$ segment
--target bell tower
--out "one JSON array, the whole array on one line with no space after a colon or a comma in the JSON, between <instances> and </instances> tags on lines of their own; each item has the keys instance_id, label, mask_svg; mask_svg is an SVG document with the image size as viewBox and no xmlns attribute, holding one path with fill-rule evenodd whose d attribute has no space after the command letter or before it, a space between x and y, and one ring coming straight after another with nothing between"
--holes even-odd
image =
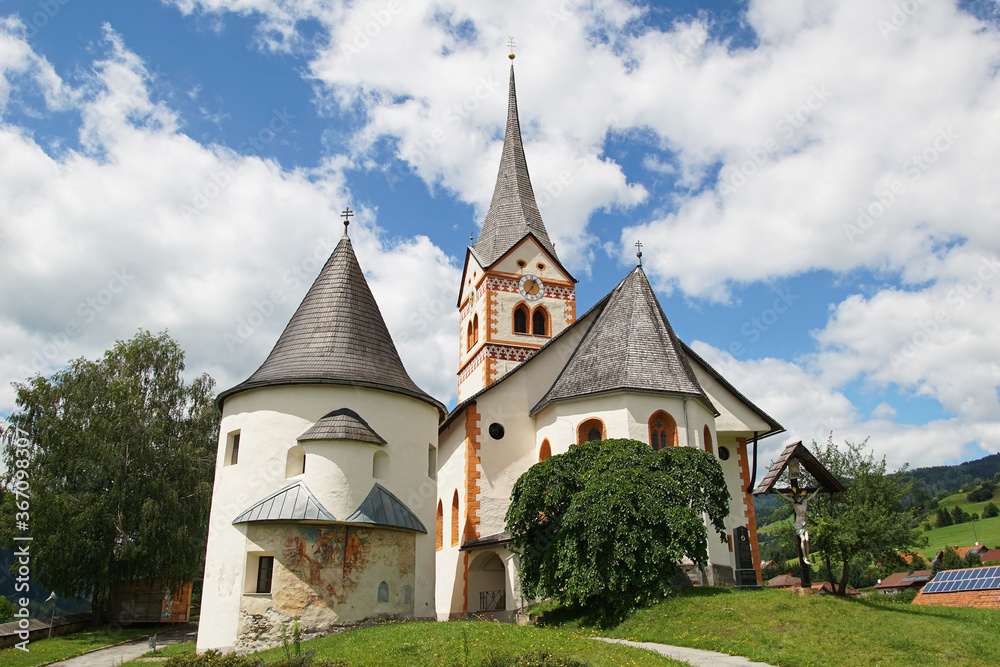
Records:
<instances>
[{"instance_id":1,"label":"bell tower","mask_svg":"<svg viewBox=\"0 0 1000 667\"><path fill-rule=\"evenodd\" d=\"M512 61L510 70L508 111L503 150L492 200L478 237L468 249L459 294L460 327L458 400L462 401L517 367L576 319L575 279L561 264L544 225L533 194L520 132Z\"/></svg>"}]
</instances>

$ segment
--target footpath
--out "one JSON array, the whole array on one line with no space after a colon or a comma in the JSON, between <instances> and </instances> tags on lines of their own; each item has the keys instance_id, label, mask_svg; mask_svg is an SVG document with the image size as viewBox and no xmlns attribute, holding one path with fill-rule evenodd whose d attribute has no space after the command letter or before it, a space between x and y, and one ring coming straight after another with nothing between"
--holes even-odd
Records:
<instances>
[{"instance_id":1,"label":"footpath","mask_svg":"<svg viewBox=\"0 0 1000 667\"><path fill-rule=\"evenodd\" d=\"M620 644L652 651L670 658L700 667L775 667L766 663L751 661L746 658L711 651L647 642L637 642L620 639L594 637L596 640Z\"/></svg>"},{"instance_id":2,"label":"footpath","mask_svg":"<svg viewBox=\"0 0 1000 667\"><path fill-rule=\"evenodd\" d=\"M116 667L121 664L137 658L150 651L148 636L118 645L94 650L85 654L48 664L54 667ZM169 645L193 640L197 633L197 623L191 623L156 634L156 649Z\"/></svg>"}]
</instances>

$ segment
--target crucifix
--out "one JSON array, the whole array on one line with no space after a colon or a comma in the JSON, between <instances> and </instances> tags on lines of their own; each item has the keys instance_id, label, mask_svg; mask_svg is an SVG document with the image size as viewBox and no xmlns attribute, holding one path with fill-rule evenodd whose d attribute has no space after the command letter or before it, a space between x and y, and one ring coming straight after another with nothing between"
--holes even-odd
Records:
<instances>
[{"instance_id":1,"label":"crucifix","mask_svg":"<svg viewBox=\"0 0 1000 667\"><path fill-rule=\"evenodd\" d=\"M637 251L636 255L638 259L638 264L641 266L642 251L641 253L642 243L638 240L635 245L637 249Z\"/></svg>"},{"instance_id":2,"label":"crucifix","mask_svg":"<svg viewBox=\"0 0 1000 667\"><path fill-rule=\"evenodd\" d=\"M805 565L812 566L809 557L809 535L807 527L807 504L822 490L822 486L809 493L810 489L799 487L799 476L800 472L799 461L794 459L789 462L788 468L790 479L790 487L787 494L777 490L774 491L778 496L791 503L794 515L794 521L793 525L799 538L800 557Z\"/></svg>"},{"instance_id":3,"label":"crucifix","mask_svg":"<svg viewBox=\"0 0 1000 667\"><path fill-rule=\"evenodd\" d=\"M513 37L511 36L508 40L507 46L509 47L511 51L509 57L512 61L515 57L514 51L515 47L515 42Z\"/></svg>"},{"instance_id":4,"label":"crucifix","mask_svg":"<svg viewBox=\"0 0 1000 667\"><path fill-rule=\"evenodd\" d=\"M344 219L344 225L345 227L344 234L345 238L348 234L349 218L354 216L354 212L348 206L341 214Z\"/></svg>"}]
</instances>

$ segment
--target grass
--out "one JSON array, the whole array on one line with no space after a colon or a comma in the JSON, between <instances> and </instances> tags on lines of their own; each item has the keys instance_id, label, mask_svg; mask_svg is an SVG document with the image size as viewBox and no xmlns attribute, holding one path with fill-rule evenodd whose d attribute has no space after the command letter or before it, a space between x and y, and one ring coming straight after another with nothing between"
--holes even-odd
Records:
<instances>
[{"instance_id":1,"label":"grass","mask_svg":"<svg viewBox=\"0 0 1000 667\"><path fill-rule=\"evenodd\" d=\"M957 493L946 497L939 502L939 506L951 511L955 506L961 506L963 510L970 514L976 513L982 516L983 510L988 502L992 502L1000 507L1000 489L994 493L993 500L973 503L967 500L967 493Z\"/></svg>"},{"instance_id":2,"label":"grass","mask_svg":"<svg viewBox=\"0 0 1000 667\"><path fill-rule=\"evenodd\" d=\"M477 666L492 658L511 659L516 656L548 651L555 657L579 660L592 667L630 666L641 667L687 667L680 663L647 651L595 641L583 633L570 629L526 627L490 622L401 622L355 630L302 643L302 651L314 651L314 657L343 660L353 667L436 667ZM275 648L258 654L267 661L285 657L283 649Z\"/></svg>"},{"instance_id":3,"label":"grass","mask_svg":"<svg viewBox=\"0 0 1000 667\"><path fill-rule=\"evenodd\" d=\"M628 639L672 644L730 653L785 667L828 666L832 667L948 665L954 667L996 664L997 638L1000 634L1000 611L928 607L825 596L799 598L786 591L736 591L732 589L685 589L657 606L636 612L632 617L603 634ZM551 623L562 623L564 628L581 626L572 615L555 613Z\"/></svg>"},{"instance_id":4,"label":"grass","mask_svg":"<svg viewBox=\"0 0 1000 667\"><path fill-rule=\"evenodd\" d=\"M15 647L0 649L0 664L4 667L28 667L75 656L94 649L115 644L163 630L165 626L157 627L145 626L111 630L107 628L91 629L63 636L33 641L28 646L28 653Z\"/></svg>"},{"instance_id":5,"label":"grass","mask_svg":"<svg viewBox=\"0 0 1000 667\"><path fill-rule=\"evenodd\" d=\"M166 658L178 655L194 655L196 651L196 642L187 642L168 645L157 649L155 653L150 651L133 660L123 663L121 667L129 666L132 667L139 667L141 666L150 667L151 663L146 661L147 658Z\"/></svg>"},{"instance_id":6,"label":"grass","mask_svg":"<svg viewBox=\"0 0 1000 667\"><path fill-rule=\"evenodd\" d=\"M938 528L923 533L928 539L930 544L919 551L928 560L932 559L936 554L947 546L972 546L978 537L979 544L991 547L1000 546L1000 516L988 519L976 521L974 527L972 522Z\"/></svg>"}]
</instances>

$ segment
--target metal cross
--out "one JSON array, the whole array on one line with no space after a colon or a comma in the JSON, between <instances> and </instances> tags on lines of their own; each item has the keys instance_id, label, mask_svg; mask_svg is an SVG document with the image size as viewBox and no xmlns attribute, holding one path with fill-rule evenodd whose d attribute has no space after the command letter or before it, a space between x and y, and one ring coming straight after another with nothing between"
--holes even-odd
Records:
<instances>
[{"instance_id":1,"label":"metal cross","mask_svg":"<svg viewBox=\"0 0 1000 667\"><path fill-rule=\"evenodd\" d=\"M639 265L641 266L641 262L642 254L641 250L642 244L640 241L637 241L635 245L637 249L636 257L637 255Z\"/></svg>"},{"instance_id":2,"label":"metal cross","mask_svg":"<svg viewBox=\"0 0 1000 667\"><path fill-rule=\"evenodd\" d=\"M350 223L349 218L354 216L354 212L348 206L342 214L341 214L344 218L344 223L345 229L344 234L347 235L347 230Z\"/></svg>"},{"instance_id":3,"label":"metal cross","mask_svg":"<svg viewBox=\"0 0 1000 667\"><path fill-rule=\"evenodd\" d=\"M509 57L513 60L515 56L514 53L514 49L516 45L513 37L511 36L508 40L507 46L510 48L511 52Z\"/></svg>"}]
</instances>

